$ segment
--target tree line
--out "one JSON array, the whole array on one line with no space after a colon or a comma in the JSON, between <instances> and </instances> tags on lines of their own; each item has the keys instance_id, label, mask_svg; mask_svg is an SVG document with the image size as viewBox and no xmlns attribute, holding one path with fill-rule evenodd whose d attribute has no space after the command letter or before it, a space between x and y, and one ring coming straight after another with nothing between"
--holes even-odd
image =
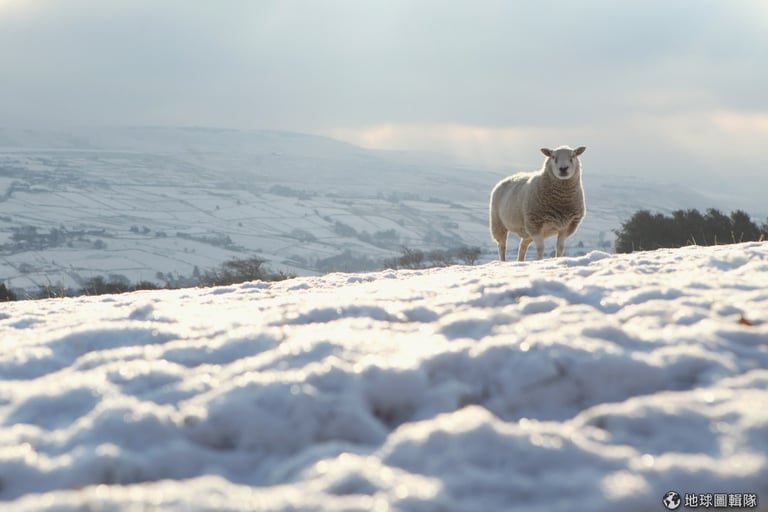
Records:
<instances>
[{"instance_id":1,"label":"tree line","mask_svg":"<svg viewBox=\"0 0 768 512\"><path fill-rule=\"evenodd\" d=\"M403 246L399 257L389 259L384 261L384 267L388 269L421 269L435 267L444 267L457 264L474 265L483 251L479 247L463 246L450 249L426 251L410 248Z\"/></svg>"},{"instance_id":2,"label":"tree line","mask_svg":"<svg viewBox=\"0 0 768 512\"><path fill-rule=\"evenodd\" d=\"M644 250L653 250L661 248L675 248L691 245L705 246L765 240L768 232L768 222L759 225L752 221L749 215L741 210L735 210L729 216L716 209L709 208L703 214L695 209L677 210L668 215L642 210L636 212L616 231L615 252L622 253Z\"/></svg>"},{"instance_id":3,"label":"tree line","mask_svg":"<svg viewBox=\"0 0 768 512\"><path fill-rule=\"evenodd\" d=\"M85 280L80 288L69 288L53 285L40 286L36 292L28 293L21 297L17 292L6 287L5 283L0 283L0 302L22 299L38 299L124 293L141 290L175 289L189 287L202 287L223 286L258 280L265 281L279 281L295 277L293 274L272 271L267 265L265 259L255 256L243 259L232 259L225 262L217 268L201 272L196 266L191 277L174 279L159 272L157 276L158 280L165 280L165 284L161 285L148 281L132 283L123 275L95 276ZM481 248L463 246L445 250L422 251L401 247L401 256L378 263L385 268L391 269L406 268L414 269L458 264L475 265L481 253ZM374 262L368 258L363 257L368 265Z\"/></svg>"},{"instance_id":4,"label":"tree line","mask_svg":"<svg viewBox=\"0 0 768 512\"><path fill-rule=\"evenodd\" d=\"M270 270L265 259L258 257L252 257L244 259L232 259L225 262L218 268L209 270L201 273L195 272L192 278L180 284L167 281L164 286L148 281L133 283L123 276L96 276L86 279L80 288L69 288L53 285L40 286L36 292L32 292L21 297L17 292L8 288L4 283L0 283L0 302L22 299L38 299L92 295L116 294L141 290L173 289L180 288L185 284L189 287L203 287L222 286L241 283L255 280L268 281L281 281L296 276Z\"/></svg>"}]
</instances>

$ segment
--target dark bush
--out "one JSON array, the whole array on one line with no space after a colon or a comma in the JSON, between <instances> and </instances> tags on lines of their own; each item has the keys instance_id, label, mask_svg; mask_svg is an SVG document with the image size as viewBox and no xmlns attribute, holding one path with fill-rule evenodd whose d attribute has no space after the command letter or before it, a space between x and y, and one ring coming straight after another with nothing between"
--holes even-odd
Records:
<instances>
[{"instance_id":1,"label":"dark bush","mask_svg":"<svg viewBox=\"0 0 768 512\"><path fill-rule=\"evenodd\" d=\"M224 262L219 269L207 271L200 277L199 286L220 286L240 283L257 280L266 281L278 281L287 279L294 276L279 272L276 273L271 271L265 266L266 260L259 257L253 257L245 259L234 259Z\"/></svg>"},{"instance_id":2,"label":"dark bush","mask_svg":"<svg viewBox=\"0 0 768 512\"><path fill-rule=\"evenodd\" d=\"M0 283L0 302L14 301L18 299L16 293L6 287L5 283Z\"/></svg>"},{"instance_id":3,"label":"dark bush","mask_svg":"<svg viewBox=\"0 0 768 512\"><path fill-rule=\"evenodd\" d=\"M653 214L647 210L639 210L623 223L620 229L614 231L617 236L615 247L617 253L627 253L640 250L654 250L660 248L674 248L690 245L700 245L704 246L763 240L768 229L768 223L760 227L754 223L746 212L739 210L734 211L729 216L711 207L703 214L696 209L678 210L667 216L660 213Z\"/></svg>"}]
</instances>

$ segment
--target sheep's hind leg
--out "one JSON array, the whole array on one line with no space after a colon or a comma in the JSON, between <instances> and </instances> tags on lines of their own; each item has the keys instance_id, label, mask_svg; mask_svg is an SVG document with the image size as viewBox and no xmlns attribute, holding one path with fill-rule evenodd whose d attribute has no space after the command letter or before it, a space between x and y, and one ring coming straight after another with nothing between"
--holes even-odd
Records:
<instances>
[{"instance_id":1,"label":"sheep's hind leg","mask_svg":"<svg viewBox=\"0 0 768 512\"><path fill-rule=\"evenodd\" d=\"M565 242L569 234L565 231L560 231L557 236L556 249L556 257L564 256Z\"/></svg>"},{"instance_id":2,"label":"sheep's hind leg","mask_svg":"<svg viewBox=\"0 0 768 512\"><path fill-rule=\"evenodd\" d=\"M525 238L521 238L518 251L518 261L524 261L525 259L528 248L532 241L532 239Z\"/></svg>"},{"instance_id":3,"label":"sheep's hind leg","mask_svg":"<svg viewBox=\"0 0 768 512\"><path fill-rule=\"evenodd\" d=\"M537 253L537 259L543 259L544 253L544 240L542 237L538 237L533 239L533 242L535 242L536 249Z\"/></svg>"},{"instance_id":4,"label":"sheep's hind leg","mask_svg":"<svg viewBox=\"0 0 768 512\"><path fill-rule=\"evenodd\" d=\"M508 235L508 231L504 231L503 236L499 233L494 232L494 237L497 243L499 256L500 261L506 261L507 241Z\"/></svg>"}]
</instances>

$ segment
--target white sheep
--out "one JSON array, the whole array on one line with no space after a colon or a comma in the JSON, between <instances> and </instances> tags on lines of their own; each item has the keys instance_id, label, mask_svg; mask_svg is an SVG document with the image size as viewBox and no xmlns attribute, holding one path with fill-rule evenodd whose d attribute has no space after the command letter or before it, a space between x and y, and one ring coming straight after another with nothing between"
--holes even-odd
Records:
<instances>
[{"instance_id":1,"label":"white sheep","mask_svg":"<svg viewBox=\"0 0 768 512\"><path fill-rule=\"evenodd\" d=\"M493 189L490 200L490 228L493 239L497 242L500 260L505 262L508 232L516 233L520 238L518 261L524 261L529 244L535 241L538 260L544 256L544 239L557 234L556 257L564 255L565 240L575 232L585 215L585 203L581 177L581 163L578 157L586 150L584 146L573 149L565 145L553 150L542 147L541 152L547 157L541 170L515 174L500 181Z\"/></svg>"}]
</instances>

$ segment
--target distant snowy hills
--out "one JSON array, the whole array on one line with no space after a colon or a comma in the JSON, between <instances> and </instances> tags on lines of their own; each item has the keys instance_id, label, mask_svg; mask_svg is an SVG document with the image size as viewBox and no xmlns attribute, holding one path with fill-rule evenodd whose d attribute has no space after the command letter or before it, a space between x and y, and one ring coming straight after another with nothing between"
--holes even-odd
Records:
<instances>
[{"instance_id":1,"label":"distant snowy hills","mask_svg":"<svg viewBox=\"0 0 768 512\"><path fill-rule=\"evenodd\" d=\"M487 197L495 182L507 174L535 168L539 161L533 154L530 167L491 171L457 166L438 156L374 151L319 136L279 132L181 128L115 128L56 131L0 129L0 281L12 288L33 289L42 286L78 287L88 277L109 275L161 283L217 266L227 259L259 255L274 269L307 275L329 271L380 269L382 260L399 254L402 247L430 250L468 245L482 248L485 262L495 257L495 248L487 232ZM730 211L732 205L718 205L689 189L609 175L611 169L592 169L587 154L584 159L588 217L569 245L572 256L594 249L610 250L615 228L638 208L667 211L679 208L718 206Z\"/></svg>"}]
</instances>

